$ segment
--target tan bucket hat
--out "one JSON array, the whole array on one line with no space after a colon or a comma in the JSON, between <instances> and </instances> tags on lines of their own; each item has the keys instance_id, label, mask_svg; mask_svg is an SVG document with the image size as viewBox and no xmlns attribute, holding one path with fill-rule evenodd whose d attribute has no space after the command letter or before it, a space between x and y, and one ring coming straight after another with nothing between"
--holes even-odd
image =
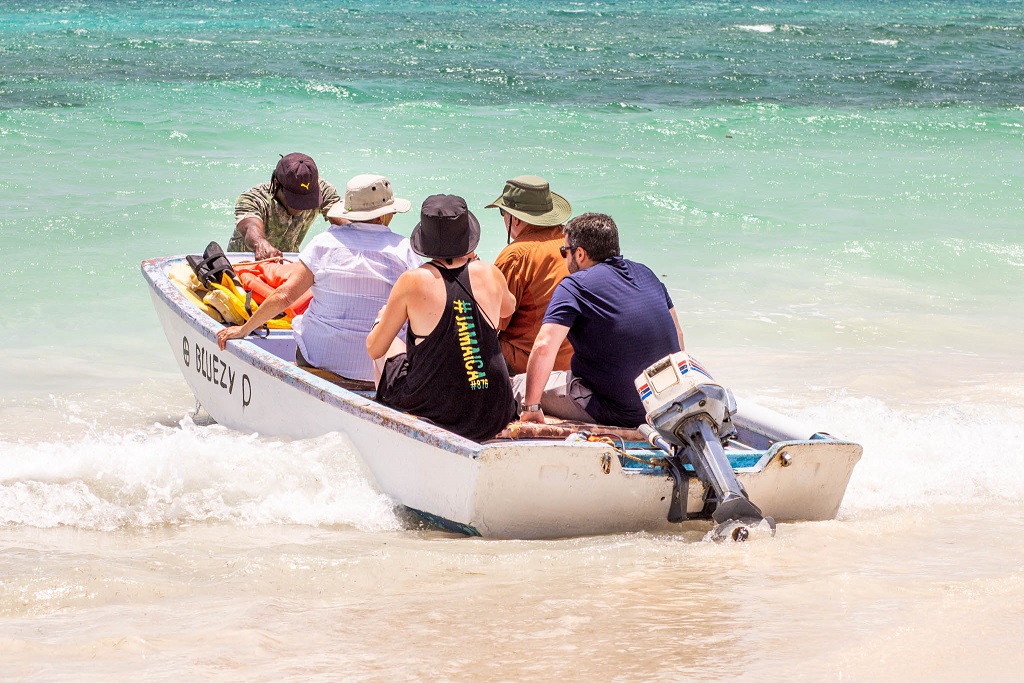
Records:
<instances>
[{"instance_id":1,"label":"tan bucket hat","mask_svg":"<svg viewBox=\"0 0 1024 683\"><path fill-rule=\"evenodd\" d=\"M395 197L388 178L382 175L362 174L354 177L347 183L344 200L333 205L328 212L328 218L344 218L355 222L377 218L386 214L407 212L412 205L408 200Z\"/></svg>"},{"instance_id":2,"label":"tan bucket hat","mask_svg":"<svg viewBox=\"0 0 1024 683\"><path fill-rule=\"evenodd\" d=\"M539 176L522 175L507 181L501 196L485 207L501 209L532 225L541 226L553 226L562 224L571 216L572 210L571 204L563 197L551 191L547 180Z\"/></svg>"}]
</instances>

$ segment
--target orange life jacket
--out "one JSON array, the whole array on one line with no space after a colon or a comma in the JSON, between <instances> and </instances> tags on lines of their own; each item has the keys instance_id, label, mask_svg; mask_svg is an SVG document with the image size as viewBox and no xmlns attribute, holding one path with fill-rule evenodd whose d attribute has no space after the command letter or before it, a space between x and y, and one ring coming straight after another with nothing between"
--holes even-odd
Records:
<instances>
[{"instance_id":1,"label":"orange life jacket","mask_svg":"<svg viewBox=\"0 0 1024 683\"><path fill-rule=\"evenodd\" d=\"M244 289L251 292L253 300L261 304L280 286L287 281L296 268L302 267L298 262L290 262L282 263L268 260L251 263L235 264L233 268L242 284ZM307 290L298 300L285 310L285 315L290 319L305 312L312 298L312 290Z\"/></svg>"}]
</instances>

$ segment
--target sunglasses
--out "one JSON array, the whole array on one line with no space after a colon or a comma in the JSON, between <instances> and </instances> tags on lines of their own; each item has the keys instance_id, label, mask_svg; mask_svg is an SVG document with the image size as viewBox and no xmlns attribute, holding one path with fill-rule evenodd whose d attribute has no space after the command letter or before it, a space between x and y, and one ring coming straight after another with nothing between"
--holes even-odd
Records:
<instances>
[{"instance_id":1,"label":"sunglasses","mask_svg":"<svg viewBox=\"0 0 1024 683\"><path fill-rule=\"evenodd\" d=\"M570 252L574 251L576 247L567 246L563 245L559 247L559 251L562 258L565 258Z\"/></svg>"}]
</instances>

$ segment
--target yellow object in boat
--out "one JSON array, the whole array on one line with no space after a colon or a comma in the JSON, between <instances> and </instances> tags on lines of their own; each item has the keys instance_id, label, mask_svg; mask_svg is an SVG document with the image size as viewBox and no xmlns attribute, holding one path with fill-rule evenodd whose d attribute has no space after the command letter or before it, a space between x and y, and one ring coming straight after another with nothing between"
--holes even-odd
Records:
<instances>
[{"instance_id":1,"label":"yellow object in boat","mask_svg":"<svg viewBox=\"0 0 1024 683\"><path fill-rule=\"evenodd\" d=\"M203 300L198 297L196 293L186 285L177 280L172 279L171 281L181 294L203 312L219 322L224 322L224 318L216 308L208 304Z\"/></svg>"},{"instance_id":2,"label":"yellow object in boat","mask_svg":"<svg viewBox=\"0 0 1024 683\"><path fill-rule=\"evenodd\" d=\"M219 288L209 292L204 296L203 301L208 305L217 310L220 314L224 322L234 325L243 325L246 321L246 317L240 314L237 305L231 297Z\"/></svg>"}]
</instances>

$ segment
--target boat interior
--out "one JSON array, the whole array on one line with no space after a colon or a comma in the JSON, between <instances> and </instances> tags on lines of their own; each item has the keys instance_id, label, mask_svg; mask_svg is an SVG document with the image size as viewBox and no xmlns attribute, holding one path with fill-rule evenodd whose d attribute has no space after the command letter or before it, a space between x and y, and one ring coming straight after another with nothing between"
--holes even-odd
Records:
<instances>
[{"instance_id":1,"label":"boat interior","mask_svg":"<svg viewBox=\"0 0 1024 683\"><path fill-rule=\"evenodd\" d=\"M487 443L526 439L533 440L562 441L582 438L606 441L615 446L623 460L623 466L627 466L625 452L634 451L641 457L638 465L645 467L660 467L659 460L665 451L651 444L638 429L570 422L546 416L546 424L513 422ZM264 327L263 333L250 335L248 340L281 360L331 383L374 401L376 392L373 383L347 379L332 372L296 362L296 345L288 318L281 326ZM763 430L748 429L737 419L737 434L726 446L732 457L745 461L754 456L755 463L774 442ZM195 296L188 297L189 289L200 284L192 273L195 267L178 262L171 265L167 275L174 285L200 308L216 319L228 320L222 305L216 311ZM230 260L235 267L247 262L239 261L241 255L233 254L228 259L217 248L219 256L210 256L207 260L220 258L225 266Z\"/></svg>"},{"instance_id":2,"label":"boat interior","mask_svg":"<svg viewBox=\"0 0 1024 683\"><path fill-rule=\"evenodd\" d=\"M621 467L633 471L648 471L652 473L664 473L664 451L651 445L637 429L565 421L547 416L545 424L514 422L487 443L496 443L525 440L562 441L586 441L610 444L618 454ZM737 437L729 442L726 452L733 469L749 468L759 462L772 442L757 433L746 431L741 428ZM284 361L294 364L296 344L290 330L272 330L264 337L251 336L248 340ZM376 395L371 383L350 380L327 370L295 364L298 368L331 383L372 400Z\"/></svg>"}]
</instances>

